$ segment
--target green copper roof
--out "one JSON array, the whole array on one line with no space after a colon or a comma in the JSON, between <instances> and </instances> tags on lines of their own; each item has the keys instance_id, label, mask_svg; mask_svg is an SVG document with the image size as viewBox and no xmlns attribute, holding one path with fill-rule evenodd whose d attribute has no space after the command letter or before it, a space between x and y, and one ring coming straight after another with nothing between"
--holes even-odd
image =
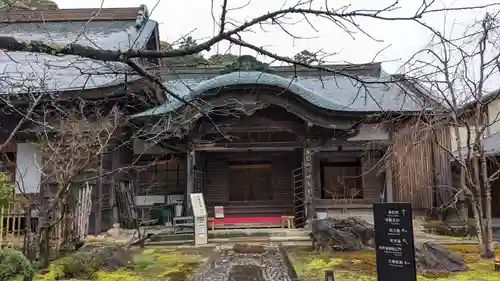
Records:
<instances>
[{"instance_id":1,"label":"green copper roof","mask_svg":"<svg viewBox=\"0 0 500 281\"><path fill-rule=\"evenodd\" d=\"M336 111L367 112L375 112L390 111L394 112L409 111L418 111L422 109L421 101L410 93L403 91L400 86L394 83L382 84L364 84L339 75L335 76L295 76L290 74L283 76L277 74L257 71L238 71L213 77L206 77L202 76L192 77L187 76L165 82L166 87L188 101L192 100L211 90L222 89L240 85L263 85L279 87L297 95L316 106L327 110ZM138 114L134 117L160 115L172 112L181 107L182 103L172 98L166 103ZM387 78L364 77L365 81L387 80Z\"/></svg>"}]
</instances>

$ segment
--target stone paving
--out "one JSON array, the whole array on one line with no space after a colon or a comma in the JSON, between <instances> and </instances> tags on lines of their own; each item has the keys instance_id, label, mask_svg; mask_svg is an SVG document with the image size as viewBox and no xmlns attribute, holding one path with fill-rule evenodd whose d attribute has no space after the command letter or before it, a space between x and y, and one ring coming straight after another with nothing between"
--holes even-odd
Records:
<instances>
[{"instance_id":1,"label":"stone paving","mask_svg":"<svg viewBox=\"0 0 500 281\"><path fill-rule=\"evenodd\" d=\"M283 256L276 246L269 246L264 253L237 253L232 250L223 250L217 258L204 270L195 275L194 281L274 281L278 280L283 281L293 281L289 274L289 269Z\"/></svg>"}]
</instances>

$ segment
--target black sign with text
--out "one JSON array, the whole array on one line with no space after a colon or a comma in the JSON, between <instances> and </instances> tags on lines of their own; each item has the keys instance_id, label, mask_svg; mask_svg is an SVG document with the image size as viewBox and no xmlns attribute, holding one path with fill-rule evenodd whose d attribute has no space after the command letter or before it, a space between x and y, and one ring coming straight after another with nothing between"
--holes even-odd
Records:
<instances>
[{"instance_id":1,"label":"black sign with text","mask_svg":"<svg viewBox=\"0 0 500 281\"><path fill-rule=\"evenodd\" d=\"M325 271L325 281L335 281L334 278L334 272L330 270L326 270L328 271Z\"/></svg>"},{"instance_id":2,"label":"black sign with text","mask_svg":"<svg viewBox=\"0 0 500 281\"><path fill-rule=\"evenodd\" d=\"M375 203L373 206L374 216L375 238L377 273L378 281L397 281L401 280L408 281L416 281L415 251L412 220L411 203Z\"/></svg>"}]
</instances>

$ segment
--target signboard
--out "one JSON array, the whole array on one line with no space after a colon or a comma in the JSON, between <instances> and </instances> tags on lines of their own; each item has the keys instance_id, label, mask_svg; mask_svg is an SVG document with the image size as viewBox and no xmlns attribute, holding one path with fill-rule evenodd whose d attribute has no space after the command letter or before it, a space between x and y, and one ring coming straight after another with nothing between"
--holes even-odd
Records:
<instances>
[{"instance_id":1,"label":"signboard","mask_svg":"<svg viewBox=\"0 0 500 281\"><path fill-rule=\"evenodd\" d=\"M317 219L322 220L327 218L328 216L326 212L318 212L316 213Z\"/></svg>"},{"instance_id":2,"label":"signboard","mask_svg":"<svg viewBox=\"0 0 500 281\"><path fill-rule=\"evenodd\" d=\"M207 213L204 201L203 193L191 193L190 196L192 212L193 212L194 241L196 245L207 244L208 240L207 241L208 236L207 231Z\"/></svg>"},{"instance_id":3,"label":"signboard","mask_svg":"<svg viewBox=\"0 0 500 281\"><path fill-rule=\"evenodd\" d=\"M325 281L335 281L334 278L334 272L330 270L326 270L328 271L325 271Z\"/></svg>"},{"instance_id":4,"label":"signboard","mask_svg":"<svg viewBox=\"0 0 500 281\"><path fill-rule=\"evenodd\" d=\"M223 206L215 206L214 209L215 218L224 218L224 210Z\"/></svg>"},{"instance_id":5,"label":"signboard","mask_svg":"<svg viewBox=\"0 0 500 281\"><path fill-rule=\"evenodd\" d=\"M375 203L373 206L374 215L377 273L378 281L394 281L399 280L412 281L416 281L415 252L412 220L411 203Z\"/></svg>"},{"instance_id":6,"label":"signboard","mask_svg":"<svg viewBox=\"0 0 500 281\"><path fill-rule=\"evenodd\" d=\"M204 237L206 234L206 226L204 217L197 217L196 222L196 224L197 232L200 237Z\"/></svg>"},{"instance_id":7,"label":"signboard","mask_svg":"<svg viewBox=\"0 0 500 281\"><path fill-rule=\"evenodd\" d=\"M193 211L193 215L194 217L207 216L207 213L204 201L204 198L202 193L191 193L190 195L191 203Z\"/></svg>"}]
</instances>

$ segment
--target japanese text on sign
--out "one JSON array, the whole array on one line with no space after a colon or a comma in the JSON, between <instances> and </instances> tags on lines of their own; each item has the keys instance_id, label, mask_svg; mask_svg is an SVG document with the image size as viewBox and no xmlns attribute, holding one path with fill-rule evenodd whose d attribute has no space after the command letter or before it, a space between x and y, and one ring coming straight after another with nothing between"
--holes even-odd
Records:
<instances>
[{"instance_id":1,"label":"japanese text on sign","mask_svg":"<svg viewBox=\"0 0 500 281\"><path fill-rule=\"evenodd\" d=\"M401 280L416 281L415 256L412 222L411 205L407 203L378 203L374 205L375 234L377 265L377 275L379 281L392 281Z\"/></svg>"}]
</instances>

